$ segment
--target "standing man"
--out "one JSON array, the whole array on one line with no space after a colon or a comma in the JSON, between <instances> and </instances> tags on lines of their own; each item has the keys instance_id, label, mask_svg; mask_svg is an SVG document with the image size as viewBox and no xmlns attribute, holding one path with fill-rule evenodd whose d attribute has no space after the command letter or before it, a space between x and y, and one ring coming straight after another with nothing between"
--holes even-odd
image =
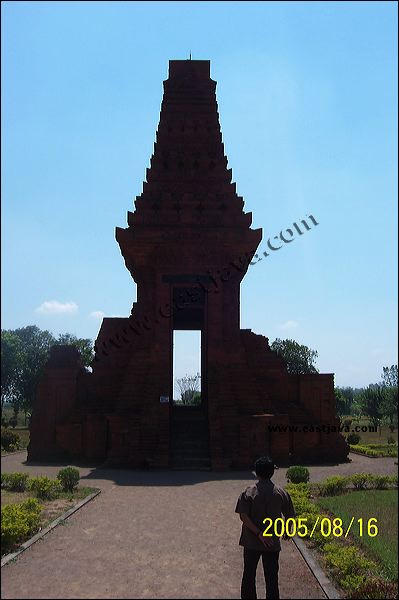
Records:
<instances>
[{"instance_id":1,"label":"standing man","mask_svg":"<svg viewBox=\"0 0 399 600\"><path fill-rule=\"evenodd\" d=\"M255 461L255 473L259 480L256 484L248 487L239 497L235 512L240 514L240 518L243 524L239 543L244 549L244 568L241 589L241 599L256 599L256 569L261 556L262 560L266 586L266 599L279 599L278 574L279 565L280 539L274 535L274 521L284 515L285 519L296 516L290 496L286 491L276 486L271 480L274 473L274 461L269 457L262 457ZM272 524L268 532L273 534L270 538L262 535L267 526L262 522L267 518L272 519Z\"/></svg>"}]
</instances>

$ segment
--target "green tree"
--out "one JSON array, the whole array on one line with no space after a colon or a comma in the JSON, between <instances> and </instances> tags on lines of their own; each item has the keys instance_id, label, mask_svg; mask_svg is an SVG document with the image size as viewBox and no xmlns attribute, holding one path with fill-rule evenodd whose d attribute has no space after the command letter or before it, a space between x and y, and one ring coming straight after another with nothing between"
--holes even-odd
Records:
<instances>
[{"instance_id":1,"label":"green tree","mask_svg":"<svg viewBox=\"0 0 399 600\"><path fill-rule=\"evenodd\" d=\"M178 387L181 395L181 402L185 405L196 405L200 404L201 400L200 387L200 381L201 377L199 373L195 375L187 375L181 378L176 381Z\"/></svg>"},{"instance_id":2,"label":"green tree","mask_svg":"<svg viewBox=\"0 0 399 600\"><path fill-rule=\"evenodd\" d=\"M49 353L50 347L55 343L55 339L49 331L41 329L35 325L31 325L26 327L16 329L12 332L19 338L21 349L19 375L13 400L14 413L16 416L21 408L26 413L31 411L33 404L37 386Z\"/></svg>"},{"instance_id":3,"label":"green tree","mask_svg":"<svg viewBox=\"0 0 399 600\"><path fill-rule=\"evenodd\" d=\"M389 367L383 367L382 378L382 385L386 386L387 387L398 387L398 365L392 365Z\"/></svg>"},{"instance_id":4,"label":"green tree","mask_svg":"<svg viewBox=\"0 0 399 600\"><path fill-rule=\"evenodd\" d=\"M363 412L370 420L374 426L380 426L384 412L385 392L383 386L371 384L367 387L360 396L360 404Z\"/></svg>"},{"instance_id":5,"label":"green tree","mask_svg":"<svg viewBox=\"0 0 399 600\"><path fill-rule=\"evenodd\" d=\"M3 330L1 332L1 414L5 402L10 402L17 392L17 384L21 366L21 346L19 338L11 331Z\"/></svg>"},{"instance_id":6,"label":"green tree","mask_svg":"<svg viewBox=\"0 0 399 600\"><path fill-rule=\"evenodd\" d=\"M351 403L343 393L342 388L335 388L334 391L335 396L336 408L337 413L340 417L351 414Z\"/></svg>"},{"instance_id":7,"label":"green tree","mask_svg":"<svg viewBox=\"0 0 399 600\"><path fill-rule=\"evenodd\" d=\"M57 340L48 330L42 330L34 325L1 332L2 354L2 381L1 396L2 408L5 401L11 404L14 411L14 421L16 421L20 410L24 410L25 416L31 412L37 386L47 360L51 346L58 344L73 345L81 352L82 361L85 366L89 366L94 358L93 345L91 339L83 339L67 333L60 335Z\"/></svg>"},{"instance_id":8,"label":"green tree","mask_svg":"<svg viewBox=\"0 0 399 600\"><path fill-rule=\"evenodd\" d=\"M60 334L56 342L55 341L56 345L71 345L76 347L80 351L82 359L82 362L85 367L89 367L94 359L94 354L93 343L91 339L78 338L74 335L67 333L63 334Z\"/></svg>"},{"instance_id":9,"label":"green tree","mask_svg":"<svg viewBox=\"0 0 399 600\"><path fill-rule=\"evenodd\" d=\"M383 404L383 412L389 423L392 430L398 423L398 365L393 365L389 367L383 367L382 378L382 385L384 389L385 398Z\"/></svg>"},{"instance_id":10,"label":"green tree","mask_svg":"<svg viewBox=\"0 0 399 600\"><path fill-rule=\"evenodd\" d=\"M288 339L284 340L277 338L271 345L271 349L279 354L285 361L287 365L287 369L290 374L313 374L318 373L318 369L315 367L314 362L318 355L317 351L313 350L306 346L298 344L296 341Z\"/></svg>"}]
</instances>

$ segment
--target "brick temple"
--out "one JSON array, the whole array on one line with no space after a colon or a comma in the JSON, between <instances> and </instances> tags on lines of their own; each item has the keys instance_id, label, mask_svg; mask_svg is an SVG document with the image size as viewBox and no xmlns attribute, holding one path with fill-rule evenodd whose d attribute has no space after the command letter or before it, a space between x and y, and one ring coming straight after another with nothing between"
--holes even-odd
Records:
<instances>
[{"instance_id":1,"label":"brick temple","mask_svg":"<svg viewBox=\"0 0 399 600\"><path fill-rule=\"evenodd\" d=\"M95 346L96 354L91 373L83 368L78 350L67 346L53 347L38 389L31 424L30 460L57 459L64 456L139 467L206 468L219 469L248 468L256 456L267 453L273 456L277 464L305 461L344 461L349 450L342 435L322 430L338 424L335 407L333 374L289 375L284 360L270 349L267 338L240 327L240 284L262 238L262 229L251 229L252 215L244 211L243 198L237 195L223 145L216 99L216 82L210 78L210 62L205 60L170 61L154 148L141 195L136 198L134 212L128 212L128 228L116 228L116 238L127 268L137 285L137 300L127 318L104 318ZM201 403L197 406L182 406L173 401L173 333L176 329L201 331ZM303 426L312 426L313 431L301 432Z\"/></svg>"}]
</instances>

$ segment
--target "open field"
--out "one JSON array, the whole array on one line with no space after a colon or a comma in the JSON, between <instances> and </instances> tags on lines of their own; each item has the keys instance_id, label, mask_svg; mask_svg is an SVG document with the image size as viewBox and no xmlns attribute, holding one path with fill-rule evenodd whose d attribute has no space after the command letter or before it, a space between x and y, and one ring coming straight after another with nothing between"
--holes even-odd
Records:
<instances>
[{"instance_id":1,"label":"open field","mask_svg":"<svg viewBox=\"0 0 399 600\"><path fill-rule=\"evenodd\" d=\"M359 443L363 445L374 444L382 445L386 445L388 441L388 438L393 437L398 443L398 430L396 427L392 433L388 425L382 425L379 427L377 432L371 431L356 431L361 438ZM373 425L366 416L359 419L356 419L350 415L342 419L353 418L350 428L353 429L356 427L368 427ZM348 435L346 432L344 436Z\"/></svg>"}]
</instances>

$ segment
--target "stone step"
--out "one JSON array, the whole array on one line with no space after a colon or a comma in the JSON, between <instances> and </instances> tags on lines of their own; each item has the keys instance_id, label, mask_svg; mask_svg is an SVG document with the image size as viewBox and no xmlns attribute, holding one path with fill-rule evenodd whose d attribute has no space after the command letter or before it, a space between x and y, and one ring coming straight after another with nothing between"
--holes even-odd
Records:
<instances>
[{"instance_id":1,"label":"stone step","mask_svg":"<svg viewBox=\"0 0 399 600\"><path fill-rule=\"evenodd\" d=\"M209 448L209 444L208 440L201 440L195 441L183 441L185 442L175 441L171 440L170 445L171 449L175 451L189 451L198 450L203 452L207 452Z\"/></svg>"},{"instance_id":2,"label":"stone step","mask_svg":"<svg viewBox=\"0 0 399 600\"><path fill-rule=\"evenodd\" d=\"M180 457L172 457L172 465L174 469L191 469L198 470L202 469L206 470L210 470L211 466L209 458L202 458Z\"/></svg>"},{"instance_id":3,"label":"stone step","mask_svg":"<svg viewBox=\"0 0 399 600\"><path fill-rule=\"evenodd\" d=\"M192 431L180 431L172 430L171 433L171 439L188 440L198 440L205 439L209 436L208 435L206 430Z\"/></svg>"}]
</instances>

